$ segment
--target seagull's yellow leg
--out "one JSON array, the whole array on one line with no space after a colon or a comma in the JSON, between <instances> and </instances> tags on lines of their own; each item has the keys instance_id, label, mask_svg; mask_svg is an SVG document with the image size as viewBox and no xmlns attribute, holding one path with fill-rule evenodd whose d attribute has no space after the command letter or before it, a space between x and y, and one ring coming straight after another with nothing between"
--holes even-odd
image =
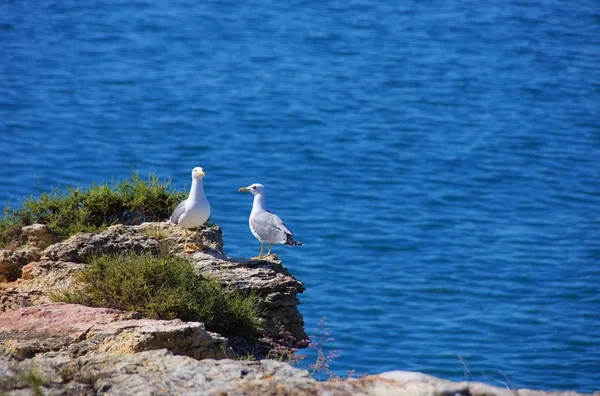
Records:
<instances>
[{"instance_id":1,"label":"seagull's yellow leg","mask_svg":"<svg viewBox=\"0 0 600 396\"><path fill-rule=\"evenodd\" d=\"M184 250L185 252L190 253L194 251L194 249L188 246L188 231L189 230L185 229L185 235Z\"/></svg>"},{"instance_id":2,"label":"seagull's yellow leg","mask_svg":"<svg viewBox=\"0 0 600 396\"><path fill-rule=\"evenodd\" d=\"M270 243L269 249L266 255L266 256L270 256L271 254L271 249L273 245L273 243Z\"/></svg>"},{"instance_id":3,"label":"seagull's yellow leg","mask_svg":"<svg viewBox=\"0 0 600 396\"><path fill-rule=\"evenodd\" d=\"M199 227L196 227L196 238L194 248L196 249L200 249L204 248L199 244Z\"/></svg>"},{"instance_id":4,"label":"seagull's yellow leg","mask_svg":"<svg viewBox=\"0 0 600 396\"><path fill-rule=\"evenodd\" d=\"M262 256L264 249L264 243L261 243L261 249L259 254L260 255L251 259L254 260L259 260L263 258L263 254Z\"/></svg>"}]
</instances>

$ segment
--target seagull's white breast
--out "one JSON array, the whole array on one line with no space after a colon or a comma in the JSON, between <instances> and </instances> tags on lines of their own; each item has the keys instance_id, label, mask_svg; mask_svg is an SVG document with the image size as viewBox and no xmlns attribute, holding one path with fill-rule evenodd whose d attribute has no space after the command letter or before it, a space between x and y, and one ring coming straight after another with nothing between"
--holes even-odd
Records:
<instances>
[{"instance_id":1,"label":"seagull's white breast","mask_svg":"<svg viewBox=\"0 0 600 396\"><path fill-rule=\"evenodd\" d=\"M179 219L178 224L184 228L188 229L198 227L202 225L207 221L210 216L210 205L206 199L202 202L198 203L190 208L186 208L185 212Z\"/></svg>"}]
</instances>

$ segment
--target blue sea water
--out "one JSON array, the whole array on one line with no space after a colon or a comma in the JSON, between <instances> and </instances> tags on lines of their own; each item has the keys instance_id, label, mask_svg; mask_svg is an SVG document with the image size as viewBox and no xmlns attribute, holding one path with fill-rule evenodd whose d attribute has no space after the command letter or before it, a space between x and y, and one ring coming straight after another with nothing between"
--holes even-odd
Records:
<instances>
[{"instance_id":1,"label":"blue sea water","mask_svg":"<svg viewBox=\"0 0 600 396\"><path fill-rule=\"evenodd\" d=\"M67 184L82 185L126 177L132 169L172 178L176 188L189 186L192 166L206 168L205 186L216 222L224 228L227 254L248 257L258 254L259 245L246 226L252 199L236 190L257 181L266 185L271 209L278 213L306 246L275 249L295 276L306 283L301 308L309 333L325 315L333 339L324 348L342 350L330 367L338 374L411 369L454 380L469 378L501 386L600 391L600 11L597 1L363 1L149 1L8 0L0 2L0 202L18 206L23 197Z\"/></svg>"}]
</instances>

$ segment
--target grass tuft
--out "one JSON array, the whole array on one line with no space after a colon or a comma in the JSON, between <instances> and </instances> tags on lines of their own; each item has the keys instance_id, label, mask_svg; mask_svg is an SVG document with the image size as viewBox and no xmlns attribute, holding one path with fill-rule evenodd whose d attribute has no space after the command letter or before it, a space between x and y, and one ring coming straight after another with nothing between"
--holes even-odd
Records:
<instances>
[{"instance_id":1,"label":"grass tuft","mask_svg":"<svg viewBox=\"0 0 600 396\"><path fill-rule=\"evenodd\" d=\"M139 224L145 221L158 221L168 218L178 203L185 199L185 194L169 190L170 180L162 181L154 172L145 180L140 177L139 172L133 172L128 179L116 183L104 184L94 184L86 189L71 187L63 189L55 189L36 198L32 196L25 201L20 209L16 210L10 208L7 204L4 210L4 216L0 221L0 247L18 245L20 240L21 228L36 223L40 223L48 225L52 233L61 239L65 239L79 232L95 232L103 230L114 224Z\"/></svg>"},{"instance_id":2,"label":"grass tuft","mask_svg":"<svg viewBox=\"0 0 600 396\"><path fill-rule=\"evenodd\" d=\"M74 284L74 292L61 293L53 296L55 300L100 307L108 307L137 312L149 318L162 319L180 318L185 321L202 321L208 330L227 335L235 335L250 337L258 332L260 323L256 309L258 298L254 295L247 296L236 290L223 287L218 281L198 273L190 262L182 258L164 255L155 256L148 253L129 253L91 257L87 267L76 276Z\"/></svg>"},{"instance_id":3,"label":"grass tuft","mask_svg":"<svg viewBox=\"0 0 600 396\"><path fill-rule=\"evenodd\" d=\"M158 240L163 240L168 237L168 233L164 230L157 227L156 227L154 228L149 228L144 231L144 234L149 237L154 238Z\"/></svg>"}]
</instances>

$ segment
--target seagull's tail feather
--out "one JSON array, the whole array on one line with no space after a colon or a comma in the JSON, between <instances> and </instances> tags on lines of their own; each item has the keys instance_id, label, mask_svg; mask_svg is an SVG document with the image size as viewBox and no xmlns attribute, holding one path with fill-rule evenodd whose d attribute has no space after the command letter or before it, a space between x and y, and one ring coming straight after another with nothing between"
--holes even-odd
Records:
<instances>
[{"instance_id":1,"label":"seagull's tail feather","mask_svg":"<svg viewBox=\"0 0 600 396\"><path fill-rule=\"evenodd\" d=\"M301 246L304 244L301 242L297 241L293 239L292 235L287 234L287 239L285 243L283 244L288 245L297 245Z\"/></svg>"}]
</instances>

